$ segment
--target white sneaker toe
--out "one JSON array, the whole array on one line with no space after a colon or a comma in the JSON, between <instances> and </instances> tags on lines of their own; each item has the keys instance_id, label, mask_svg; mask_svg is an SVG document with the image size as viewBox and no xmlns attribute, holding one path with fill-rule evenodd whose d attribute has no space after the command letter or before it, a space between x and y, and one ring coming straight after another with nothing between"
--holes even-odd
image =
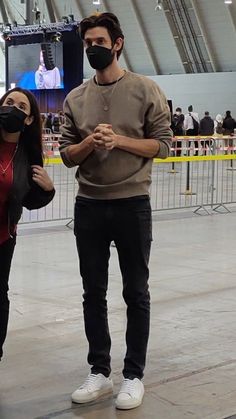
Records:
<instances>
[{"instance_id":1,"label":"white sneaker toe","mask_svg":"<svg viewBox=\"0 0 236 419\"><path fill-rule=\"evenodd\" d=\"M77 389L77 390L73 392L72 396L72 401L75 403L87 403L95 400L104 395L112 392L113 388L113 384L111 379L107 377L106 377L102 374L89 374L84 384Z\"/></svg>"},{"instance_id":2,"label":"white sneaker toe","mask_svg":"<svg viewBox=\"0 0 236 419\"><path fill-rule=\"evenodd\" d=\"M144 387L142 381L137 378L136 378L132 380L128 379L124 379L119 393L116 400L116 408L119 409L126 410L135 408L141 405L144 394Z\"/></svg>"}]
</instances>

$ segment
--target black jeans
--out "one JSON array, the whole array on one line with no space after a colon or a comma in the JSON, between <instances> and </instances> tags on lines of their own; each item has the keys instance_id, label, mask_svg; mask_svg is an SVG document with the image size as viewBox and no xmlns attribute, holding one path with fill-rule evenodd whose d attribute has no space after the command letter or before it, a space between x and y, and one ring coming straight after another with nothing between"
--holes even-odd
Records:
<instances>
[{"instance_id":1,"label":"black jeans","mask_svg":"<svg viewBox=\"0 0 236 419\"><path fill-rule=\"evenodd\" d=\"M9 239L0 245L0 359L3 354L3 350L2 350L4 342L6 337L9 315L9 306L8 291L9 287L8 286L9 276L12 258L16 241L16 237Z\"/></svg>"},{"instance_id":2,"label":"black jeans","mask_svg":"<svg viewBox=\"0 0 236 419\"><path fill-rule=\"evenodd\" d=\"M196 141L194 141L195 148L194 153L194 155L198 155L199 153L198 154L199 149L198 151L200 143L200 141L199 143L196 139ZM186 131L186 136L196 136L195 131L194 129L190 129Z\"/></svg>"},{"instance_id":3,"label":"black jeans","mask_svg":"<svg viewBox=\"0 0 236 419\"><path fill-rule=\"evenodd\" d=\"M150 299L148 283L149 271L148 267L152 236L150 197L144 196L124 199L108 200L93 200L77 197L75 208L75 234L80 263L80 272L82 277L84 292L83 296L84 300L83 305L84 312L85 330L89 344L88 363L92 366L91 373L101 373L108 377L111 371L110 360L111 341L108 324L106 295L108 283L108 266L110 254L110 244L113 239L117 249L123 282L123 297L127 306L126 352L123 373L125 378L142 378L145 365L148 339L149 335L150 309Z\"/></svg>"}]
</instances>

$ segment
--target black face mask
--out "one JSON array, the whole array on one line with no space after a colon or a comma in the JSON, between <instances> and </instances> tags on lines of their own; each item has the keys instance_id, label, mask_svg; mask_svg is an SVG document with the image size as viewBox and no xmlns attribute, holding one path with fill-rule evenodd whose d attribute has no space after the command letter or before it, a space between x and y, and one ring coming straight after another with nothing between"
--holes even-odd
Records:
<instances>
[{"instance_id":1,"label":"black face mask","mask_svg":"<svg viewBox=\"0 0 236 419\"><path fill-rule=\"evenodd\" d=\"M14 106L0 106L0 127L2 127L5 131L9 133L13 133L20 132L24 130L24 122L27 116L27 114L21 110Z\"/></svg>"},{"instance_id":2,"label":"black face mask","mask_svg":"<svg viewBox=\"0 0 236 419\"><path fill-rule=\"evenodd\" d=\"M95 45L87 48L86 51L87 56L91 67L97 70L102 70L109 66L112 62L114 58L114 53L112 53L112 49L110 49L100 46Z\"/></svg>"}]
</instances>

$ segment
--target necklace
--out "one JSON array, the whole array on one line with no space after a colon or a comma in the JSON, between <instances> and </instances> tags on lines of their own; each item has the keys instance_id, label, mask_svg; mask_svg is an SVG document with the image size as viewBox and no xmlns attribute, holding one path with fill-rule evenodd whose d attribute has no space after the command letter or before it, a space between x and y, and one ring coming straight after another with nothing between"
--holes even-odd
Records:
<instances>
[{"instance_id":1,"label":"necklace","mask_svg":"<svg viewBox=\"0 0 236 419\"><path fill-rule=\"evenodd\" d=\"M117 79L116 82L115 82L110 95L109 99L109 103L105 100L104 95L105 91L103 94L100 90L100 87L102 86L98 85L99 93L101 96L103 103L103 109L104 111L108 111L109 110L109 106L111 102L112 97L117 85L118 81Z\"/></svg>"},{"instance_id":2,"label":"necklace","mask_svg":"<svg viewBox=\"0 0 236 419\"><path fill-rule=\"evenodd\" d=\"M98 90L103 102L103 110L105 111L109 111L109 105L110 107L112 97L116 89L118 82L119 81L124 77L124 73L122 76L117 79L114 83L110 83L110 84L114 84L113 89L112 87L111 93L109 99L109 103L105 100L104 95L105 91L104 93L101 92L100 87L105 86L103 87L110 85L104 85L100 84L95 80L96 85L97 83Z\"/></svg>"},{"instance_id":3,"label":"necklace","mask_svg":"<svg viewBox=\"0 0 236 419\"><path fill-rule=\"evenodd\" d=\"M1 163L0 164L1 172L3 173L1 173L4 178L6 174L6 173L12 162L14 158L18 148L18 143L15 148L14 152L10 160L7 164L5 168L3 167Z\"/></svg>"}]
</instances>

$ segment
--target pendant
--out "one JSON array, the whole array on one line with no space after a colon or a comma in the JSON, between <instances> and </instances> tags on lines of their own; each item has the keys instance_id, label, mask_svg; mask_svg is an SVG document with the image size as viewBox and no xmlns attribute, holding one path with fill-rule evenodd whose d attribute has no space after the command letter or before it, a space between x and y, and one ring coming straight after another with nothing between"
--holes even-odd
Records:
<instances>
[{"instance_id":1,"label":"pendant","mask_svg":"<svg viewBox=\"0 0 236 419\"><path fill-rule=\"evenodd\" d=\"M105 110L103 111L108 111L109 109L110 108L106 105L104 105L103 109Z\"/></svg>"}]
</instances>

